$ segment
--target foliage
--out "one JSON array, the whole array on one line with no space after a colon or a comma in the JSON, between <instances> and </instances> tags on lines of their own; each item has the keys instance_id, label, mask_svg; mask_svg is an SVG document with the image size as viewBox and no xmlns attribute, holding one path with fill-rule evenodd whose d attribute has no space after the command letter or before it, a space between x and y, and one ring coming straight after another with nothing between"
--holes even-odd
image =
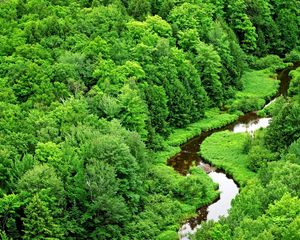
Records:
<instances>
[{"instance_id":1,"label":"foliage","mask_svg":"<svg viewBox=\"0 0 300 240\"><path fill-rule=\"evenodd\" d=\"M288 92L289 96L292 96L299 95L300 91L300 72L299 67L298 69L291 72L290 74L292 78Z\"/></svg>"},{"instance_id":2,"label":"foliage","mask_svg":"<svg viewBox=\"0 0 300 240\"><path fill-rule=\"evenodd\" d=\"M258 111L257 115L258 114L261 114L263 116L273 116L277 115L280 110L281 110L282 106L286 103L286 99L282 96L280 96L276 98L262 109L263 110Z\"/></svg>"},{"instance_id":3,"label":"foliage","mask_svg":"<svg viewBox=\"0 0 300 240\"><path fill-rule=\"evenodd\" d=\"M262 107L266 100L275 94L278 83L265 77L275 67L283 66L281 60L271 54L287 55L286 61L297 59L297 46L299 42L299 3L295 0L288 4L284 1L240 0L181 1L175 0L92 0L69 1L5 0L0 2L0 143L0 237L7 239L172 239L183 221L194 214L196 209L213 201L217 196L216 186L202 170L191 168L189 177L181 176L165 165L166 159L179 152L179 145L201 132L220 127L236 120L240 114L237 110L248 111ZM283 160L297 162L297 142L290 144L298 139L297 104L293 104L290 112L279 113L265 138L269 149L285 148L291 152ZM244 182L255 175L246 168L245 155L237 144L233 143L234 154L239 155L234 163L227 161L234 176ZM273 67L265 72L250 71L242 78L248 53L253 55L253 66L258 68ZM230 230L228 226L217 225L213 232L215 238L229 238ZM296 219L282 236L288 239L294 236L300 222ZM290 96L295 100L298 93L298 77L293 75ZM275 195L271 199L279 200L290 187L295 188L291 179L292 186L282 187L283 191L272 188ZM286 133L289 138L285 146L275 146ZM280 118L287 122L288 129L281 131L278 127ZM283 200L294 203L293 193ZM274 146L268 138L278 139ZM261 237L271 236L274 232L270 231ZM244 135L237 135L237 139L244 140ZM232 111L224 113L224 107ZM267 56L260 60L255 57ZM239 176L237 169L242 169Z\"/></svg>"},{"instance_id":4,"label":"foliage","mask_svg":"<svg viewBox=\"0 0 300 240\"><path fill-rule=\"evenodd\" d=\"M286 149L291 143L299 138L299 131L298 127L299 125L298 121L299 121L300 108L298 102L287 102L282 108L280 112L274 117L271 123L268 131L266 134L266 143L269 148L273 151L281 151Z\"/></svg>"},{"instance_id":5,"label":"foliage","mask_svg":"<svg viewBox=\"0 0 300 240\"><path fill-rule=\"evenodd\" d=\"M267 161L268 162L276 160L276 154L273 153L269 151L269 150L258 145L259 146L253 146L249 152L249 160L248 167L253 171L257 171L258 169L263 167L267 165Z\"/></svg>"},{"instance_id":6,"label":"foliage","mask_svg":"<svg viewBox=\"0 0 300 240\"><path fill-rule=\"evenodd\" d=\"M285 61L295 63L295 62L300 61L300 53L299 49L295 48L297 49L294 49L289 53L286 55L285 60Z\"/></svg>"},{"instance_id":7,"label":"foliage","mask_svg":"<svg viewBox=\"0 0 300 240\"><path fill-rule=\"evenodd\" d=\"M270 68L273 70L283 69L283 68L287 67L287 66L279 56L275 55L268 55L264 57L256 60L254 64L251 65L252 68L260 70L268 68Z\"/></svg>"}]
</instances>

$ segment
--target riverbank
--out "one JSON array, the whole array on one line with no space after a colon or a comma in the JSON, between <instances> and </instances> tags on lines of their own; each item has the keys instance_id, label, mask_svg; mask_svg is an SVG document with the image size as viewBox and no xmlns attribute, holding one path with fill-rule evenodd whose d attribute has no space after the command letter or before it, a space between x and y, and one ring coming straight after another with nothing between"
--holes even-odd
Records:
<instances>
[{"instance_id":1,"label":"riverbank","mask_svg":"<svg viewBox=\"0 0 300 240\"><path fill-rule=\"evenodd\" d=\"M196 148L195 153L190 162L185 163L186 160L184 155L186 150L182 151L183 144L204 132L207 133L215 131L211 129L217 129L235 122L243 113L237 109L229 109L226 111L222 111L218 109L210 109L206 111L205 118L195 123L191 124L184 129L175 129L168 139L163 143L164 147L164 151L157 152L152 155L156 165L160 170L156 172L158 175L162 185L167 178L168 182L176 183L180 179L182 184L195 177L201 177L206 181L207 179L199 175L200 171L204 174L204 171L198 168L198 171L191 171L191 166L195 165L195 161L197 157L200 146L195 143ZM270 70L266 70L262 71L251 71L246 73L243 78L245 88L236 94L238 96L242 96L244 91L245 96L254 101L261 98L265 99L264 101L269 100L270 94L268 91L272 89L272 93L275 94L279 86L278 82L273 78L269 78L272 74ZM208 206L208 204L215 201L219 195L217 188L205 189L206 195L200 196L200 198L193 198L192 201L181 201L183 211L182 220L187 219L196 215L195 207ZM173 167L166 165L166 161L175 156L183 157L183 161L178 162L188 165L185 167L187 171L183 173L182 171L175 171ZM161 238L164 239L171 239L169 234L175 236L174 228L177 223L174 226L168 230L168 238ZM256 85L265 86L261 88L269 89L267 91L256 91ZM243 97L235 97L236 102L243 101ZM182 174L192 173L189 177L185 178ZM188 192L189 196L192 193ZM211 179L208 180L213 183Z\"/></svg>"},{"instance_id":2,"label":"riverbank","mask_svg":"<svg viewBox=\"0 0 300 240\"><path fill-rule=\"evenodd\" d=\"M293 182L297 177L297 171L295 170L299 165L294 165L288 159L285 154L279 155L279 151L271 151L265 137L271 132L285 136L289 136L290 142L284 146L289 145L299 137L280 132L287 129L293 134L297 133L297 124L285 121L285 119L297 119L297 113L286 112L282 115L282 109L287 103L284 104L284 97L288 91L288 110L292 107L294 86L299 89L299 82L295 77L295 71L291 74L293 77L291 84L287 83L290 79L280 76L284 75L288 76L291 70L296 67L295 63L294 66L288 69L283 69L278 77L285 86L283 90L281 87L276 97L282 95L265 108L266 114L270 114L275 117L269 129L261 130L255 133L255 138L249 142L250 137L242 133L232 132L226 131L215 133L204 140L201 145L201 156L207 161L222 169L222 171L229 172L234 178L240 182L247 182L246 186L241 189L240 193L233 202L229 216L215 224L208 222L201 223L201 228L192 239L208 239L218 236L230 239L269 239L273 238L284 239L296 239L298 231L295 230L291 235L289 230L288 238L280 234L287 230L291 226L291 222L296 218L297 213L291 218L292 204L284 199L291 194L297 196L297 184ZM267 120L271 118L257 118L256 125L261 126L260 121ZM271 137L270 141L279 145L283 144L277 139ZM260 172L250 181L252 173L249 169ZM284 223L276 221L274 223L274 218L279 219L292 219ZM251 124L246 124L245 130L252 133L252 128ZM284 127L281 126L274 131L274 126L276 126L276 122L283 123ZM277 203L276 213L272 216L270 209L274 209ZM283 117L278 122L279 111ZM266 227L266 222L271 223ZM222 232L222 235L215 235ZM261 226L260 231L258 226ZM296 90L297 94L300 92Z\"/></svg>"},{"instance_id":3,"label":"riverbank","mask_svg":"<svg viewBox=\"0 0 300 240\"><path fill-rule=\"evenodd\" d=\"M229 113L223 112L218 109L211 109L206 112L206 117L199 121L189 125L188 127L181 129L175 129L173 132L164 143L164 150L154 154L156 161L160 163L164 162L164 164L167 160L181 151L180 145L184 144L186 142L196 136L200 135L202 132L221 127L231 123L237 120L241 113L235 112L237 113Z\"/></svg>"},{"instance_id":4,"label":"riverbank","mask_svg":"<svg viewBox=\"0 0 300 240\"><path fill-rule=\"evenodd\" d=\"M244 110L243 105L253 103L250 111L258 110L262 108L266 102L276 95L277 91L279 88L279 81L274 78L274 73L272 73L270 69L256 71L254 70L247 71L243 76L242 81L244 85L244 90L236 92L236 98L228 101L227 108L228 106L228 111L222 111L216 108L207 110L205 114L205 118L197 122L193 123L182 129L175 129L173 132L164 143L164 150L155 153L154 158L157 163L165 163L168 159L177 154L181 151L180 145L185 143L192 138L201 134L201 132L205 132L214 129L220 128L234 122L243 114L240 110ZM229 104L233 104L234 108L229 106Z\"/></svg>"},{"instance_id":5,"label":"riverbank","mask_svg":"<svg viewBox=\"0 0 300 240\"><path fill-rule=\"evenodd\" d=\"M224 131L213 134L209 137L205 139L201 146L200 153L203 158L208 162L219 169L224 170L226 174L228 174L241 186L245 186L248 181L255 177L256 174L248 169L248 157L244 150L244 145L249 137L249 133L236 133L228 131Z\"/></svg>"}]
</instances>

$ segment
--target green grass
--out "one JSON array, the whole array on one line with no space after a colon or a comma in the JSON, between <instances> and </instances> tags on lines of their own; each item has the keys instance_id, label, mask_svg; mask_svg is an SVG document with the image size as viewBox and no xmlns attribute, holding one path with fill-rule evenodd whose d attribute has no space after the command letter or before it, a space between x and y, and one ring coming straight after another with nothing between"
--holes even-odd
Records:
<instances>
[{"instance_id":1,"label":"green grass","mask_svg":"<svg viewBox=\"0 0 300 240\"><path fill-rule=\"evenodd\" d=\"M230 107L228 112L223 112L218 109L210 109L206 111L205 118L193 123L182 129L174 129L171 135L163 142L164 150L153 153L152 157L156 165L152 170L159 169L156 171L158 182L155 189L169 184L174 185L174 189L176 189L187 181L191 181L193 177L196 184L198 178L207 183L203 184L208 187L206 190L206 196L193 196L192 193L197 192L203 192L204 189L193 190L189 191L184 185L182 190L189 199L181 199L182 206L186 206L181 217L185 219L195 215L195 208L210 203L219 195L211 180L201 169L191 168L192 178L187 178L175 172L172 168L165 165L168 159L180 152L180 145L187 142L190 139L206 131L224 126L233 122L241 115L240 108L234 108ZM246 134L236 134L226 131L217 133L206 139L202 145L201 150L202 155L210 162L214 165L225 170L229 174L242 186L250 179L255 177L255 173L251 172L247 167L247 157L242 151L243 143L247 136ZM251 110L258 110L265 104L265 100L276 94L279 85L277 81L269 77L270 72L258 71L249 71L243 76L244 90L237 93L235 100L229 101L231 105L237 104L244 105L244 101L249 101L253 105ZM176 232L173 228L159 236L162 239L172 239ZM186 182L187 186L194 185ZM178 229L177 224L175 229Z\"/></svg>"},{"instance_id":2,"label":"green grass","mask_svg":"<svg viewBox=\"0 0 300 240\"><path fill-rule=\"evenodd\" d=\"M221 127L233 122L239 117L239 113L231 113L233 114L222 112L217 109L211 109L206 112L205 116L207 116L205 118L199 121L189 125L189 126L183 129L176 129L169 137L166 141L168 145L173 146L177 146L184 143L188 140L198 135L203 131L207 131L216 128Z\"/></svg>"},{"instance_id":3,"label":"green grass","mask_svg":"<svg viewBox=\"0 0 300 240\"><path fill-rule=\"evenodd\" d=\"M271 77L272 73L267 69L261 70L256 71L252 70L245 72L242 78L244 88L242 91L238 91L234 100L229 101L227 104L230 110L239 110L245 112L253 111L261 108L266 104L266 100L270 100L273 96L275 96L277 92L279 87L280 81L275 79Z\"/></svg>"},{"instance_id":4,"label":"green grass","mask_svg":"<svg viewBox=\"0 0 300 240\"><path fill-rule=\"evenodd\" d=\"M247 138L247 133L236 133L225 131L216 133L205 139L205 140L202 144L200 151L202 157L212 164L217 167L225 170L225 172L233 176L233 177L241 186L245 185L247 181L255 177L255 173L254 173L247 168L247 155L243 153L243 145Z\"/></svg>"},{"instance_id":5,"label":"green grass","mask_svg":"<svg viewBox=\"0 0 300 240\"><path fill-rule=\"evenodd\" d=\"M245 72L245 73L242 78L242 79L244 86L244 90L240 92L237 93L237 97L246 95L249 96L264 98L267 98L275 95L278 89L279 85L279 81L271 77L270 78L271 73L267 70L261 70L259 71L251 71Z\"/></svg>"},{"instance_id":6,"label":"green grass","mask_svg":"<svg viewBox=\"0 0 300 240\"><path fill-rule=\"evenodd\" d=\"M154 153L155 162L166 162L170 158L180 152L180 145L187 142L190 139L196 136L201 134L202 131L206 131L224 126L235 121L239 117L239 113L235 112L236 113L230 113L222 112L218 109L211 109L206 112L206 117L203 119L195 123L189 125L185 128L181 129L175 129L173 132L164 143L164 150Z\"/></svg>"},{"instance_id":7,"label":"green grass","mask_svg":"<svg viewBox=\"0 0 300 240\"><path fill-rule=\"evenodd\" d=\"M238 118L240 114L239 110L246 112L257 110L263 107L265 103L265 99L269 99L276 94L280 82L270 77L271 73L270 70L260 70L256 71L252 70L245 73L242 78L244 89L236 93L236 98L228 102L230 112L222 112L218 109L210 109L206 111L204 119L189 125L185 128L179 129L175 129L173 132L164 143L164 150L154 154L155 162L165 162L170 158L180 152L180 145L187 142L190 139L202 133L201 132L221 127L233 122Z\"/></svg>"}]
</instances>

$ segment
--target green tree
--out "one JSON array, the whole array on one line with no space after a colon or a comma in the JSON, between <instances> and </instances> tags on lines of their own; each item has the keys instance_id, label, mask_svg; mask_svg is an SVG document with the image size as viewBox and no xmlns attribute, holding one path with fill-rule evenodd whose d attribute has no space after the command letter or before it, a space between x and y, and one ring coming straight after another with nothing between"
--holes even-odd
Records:
<instances>
[{"instance_id":1,"label":"green tree","mask_svg":"<svg viewBox=\"0 0 300 240\"><path fill-rule=\"evenodd\" d=\"M20 226L18 226L19 221L20 223L21 212L20 210L24 203L21 200L19 196L15 194L4 195L0 194L2 195L0 199L0 215L1 231L3 231L3 233L7 238L8 239L13 238L17 238L21 237Z\"/></svg>"},{"instance_id":2,"label":"green tree","mask_svg":"<svg viewBox=\"0 0 300 240\"><path fill-rule=\"evenodd\" d=\"M17 185L18 192L24 192L29 194L29 196L33 196L43 190L48 194L51 192L51 196L58 206L62 207L65 203L65 194L63 184L57 175L54 168L46 164L41 165L37 165L32 169L26 172L19 181Z\"/></svg>"},{"instance_id":3,"label":"green tree","mask_svg":"<svg viewBox=\"0 0 300 240\"><path fill-rule=\"evenodd\" d=\"M210 100L211 105L219 106L222 102L223 98L222 84L220 81L219 75L221 71L221 61L220 57L216 51L214 50L213 46L205 44L206 43L200 42L196 48L197 54L194 60L198 71L199 71L202 83L204 88L207 93Z\"/></svg>"},{"instance_id":4,"label":"green tree","mask_svg":"<svg viewBox=\"0 0 300 240\"><path fill-rule=\"evenodd\" d=\"M173 8L168 17L168 19L171 23L173 27L173 30L181 30L181 31L189 29L196 29L198 33L200 38L202 41L206 39L207 33L212 27L212 20L213 10L211 4L200 1L200 2L194 4L187 2Z\"/></svg>"},{"instance_id":5,"label":"green tree","mask_svg":"<svg viewBox=\"0 0 300 240\"><path fill-rule=\"evenodd\" d=\"M243 49L247 52L251 52L255 50L257 46L256 42L257 40L257 35L256 30L254 26L246 12L246 3L244 0L240 0L236 1L229 0L228 3L228 8L226 12L226 19L228 20L229 24L235 32L236 33L239 40Z\"/></svg>"},{"instance_id":6,"label":"green tree","mask_svg":"<svg viewBox=\"0 0 300 240\"><path fill-rule=\"evenodd\" d=\"M220 80L225 88L224 95L233 88L237 88L240 89L242 85L240 79L244 69L244 54L238 43L237 39L232 31L225 22L221 20L222 21L216 20L214 23L212 30L208 33L208 37L210 42L214 47L221 59L222 67L220 76Z\"/></svg>"},{"instance_id":7,"label":"green tree","mask_svg":"<svg viewBox=\"0 0 300 240\"><path fill-rule=\"evenodd\" d=\"M262 167L267 165L268 162L275 161L277 156L273 153L271 152L267 149L259 145L257 146L253 146L250 151L248 157L249 157L249 161L248 166L252 171L258 171L258 169Z\"/></svg>"},{"instance_id":8,"label":"green tree","mask_svg":"<svg viewBox=\"0 0 300 240\"><path fill-rule=\"evenodd\" d=\"M128 3L128 10L129 14L133 16L135 18L139 20L144 20L146 15L150 13L151 6L149 1L143 0L129 0Z\"/></svg>"},{"instance_id":9,"label":"green tree","mask_svg":"<svg viewBox=\"0 0 300 240\"><path fill-rule=\"evenodd\" d=\"M128 210L123 198L117 195L119 185L114 172L114 169L104 162L98 161L87 165L86 167L85 184L85 188L87 192L88 200L85 204L87 211L82 217L82 219L85 223L86 227L90 229L88 234L90 238L94 239L121 238L121 228L128 219Z\"/></svg>"},{"instance_id":10,"label":"green tree","mask_svg":"<svg viewBox=\"0 0 300 240\"><path fill-rule=\"evenodd\" d=\"M138 132L141 135L142 139L146 140L147 138L147 134L146 123L148 119L148 111L146 103L143 101L138 90L130 87L129 85L125 85L122 89L122 93L118 96L118 98L120 102L121 108L119 117L121 120L122 125L126 128L130 130Z\"/></svg>"},{"instance_id":11,"label":"green tree","mask_svg":"<svg viewBox=\"0 0 300 240\"><path fill-rule=\"evenodd\" d=\"M63 226L61 226L58 218L53 213L49 207L49 203L44 201L42 196L41 198L42 192L36 194L31 198L30 203L26 206L25 211L25 217L22 219L24 223L24 234L23 239L63 239L64 235Z\"/></svg>"},{"instance_id":12,"label":"green tree","mask_svg":"<svg viewBox=\"0 0 300 240\"><path fill-rule=\"evenodd\" d=\"M267 145L269 146L271 150L276 151L281 150L285 150L293 141L297 140L300 136L299 126L300 126L299 120L300 112L300 108L299 103L295 102L291 102L285 104L280 112L275 116L270 125L267 132L265 137Z\"/></svg>"},{"instance_id":13,"label":"green tree","mask_svg":"<svg viewBox=\"0 0 300 240\"><path fill-rule=\"evenodd\" d=\"M296 71L292 71L290 74L292 78L288 91L288 95L291 96L296 96L297 98L297 96L300 92L300 71L298 70L294 70Z\"/></svg>"},{"instance_id":14,"label":"green tree","mask_svg":"<svg viewBox=\"0 0 300 240\"><path fill-rule=\"evenodd\" d=\"M271 12L273 15L274 20L277 26L280 31L280 43L276 47L281 51L287 52L291 50L296 47L299 43L299 38L296 36L299 36L299 13L300 5L299 1L292 1L288 3L284 1L278 0L280 1L272 1L272 5L273 7Z\"/></svg>"}]
</instances>

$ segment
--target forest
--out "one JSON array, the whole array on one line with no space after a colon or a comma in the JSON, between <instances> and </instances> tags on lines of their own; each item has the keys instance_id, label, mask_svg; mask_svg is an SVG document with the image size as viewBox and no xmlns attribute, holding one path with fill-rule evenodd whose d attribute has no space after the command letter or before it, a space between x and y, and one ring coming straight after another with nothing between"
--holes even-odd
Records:
<instances>
[{"instance_id":1,"label":"forest","mask_svg":"<svg viewBox=\"0 0 300 240\"><path fill-rule=\"evenodd\" d=\"M201 223L201 228L190 239L199 240L299 240L300 234L300 68L290 71L291 82L286 96L279 96L270 106L264 107L277 93L280 86L276 76L277 72L300 62L300 0L294 0L27 0L0 0L0 236L2 240L21 239L55 239L140 240L177 240L180 227L188 219L195 216L196 210L213 202L219 197L218 187L202 169L194 165L182 172L166 164L168 160L180 152L180 145L203 132L219 128L235 121L246 112L258 111L257 115L273 117L269 127L256 131L252 137L248 134L233 134L227 131L213 134L204 141L199 152L206 160L231 175L240 187L240 194L233 200L229 215L216 222L209 221Z\"/></svg>"}]
</instances>

